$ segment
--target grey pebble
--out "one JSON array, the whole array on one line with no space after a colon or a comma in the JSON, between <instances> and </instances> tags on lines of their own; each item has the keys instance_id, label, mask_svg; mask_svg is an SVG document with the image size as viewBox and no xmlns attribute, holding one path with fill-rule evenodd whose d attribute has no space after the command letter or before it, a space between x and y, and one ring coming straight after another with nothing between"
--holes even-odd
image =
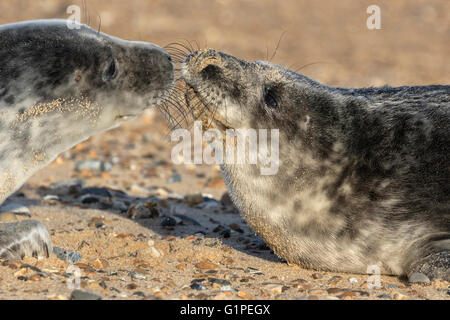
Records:
<instances>
[{"instance_id":1,"label":"grey pebble","mask_svg":"<svg viewBox=\"0 0 450 320\"><path fill-rule=\"evenodd\" d=\"M133 281L135 279L140 280L145 280L148 278L145 275L134 271L133 271L129 273L129 275Z\"/></svg>"},{"instance_id":2,"label":"grey pebble","mask_svg":"<svg viewBox=\"0 0 450 320\"><path fill-rule=\"evenodd\" d=\"M53 252L57 257L59 259L63 261L66 261L70 263L75 263L81 260L82 256L80 253L73 251L65 250L61 248L57 247L53 247Z\"/></svg>"},{"instance_id":3,"label":"grey pebble","mask_svg":"<svg viewBox=\"0 0 450 320\"><path fill-rule=\"evenodd\" d=\"M106 172L111 171L112 167L112 163L106 162L99 160L82 160L77 162L75 167L76 171L89 170L95 172Z\"/></svg>"},{"instance_id":4,"label":"grey pebble","mask_svg":"<svg viewBox=\"0 0 450 320\"><path fill-rule=\"evenodd\" d=\"M15 203L11 203L9 204L4 206L0 208L0 213L6 212L10 212L16 215L31 217L30 211L29 208L21 204Z\"/></svg>"},{"instance_id":5,"label":"grey pebble","mask_svg":"<svg viewBox=\"0 0 450 320\"><path fill-rule=\"evenodd\" d=\"M174 174L168 179L168 183L178 183L182 182L182 176L176 173Z\"/></svg>"},{"instance_id":6,"label":"grey pebble","mask_svg":"<svg viewBox=\"0 0 450 320\"><path fill-rule=\"evenodd\" d=\"M411 283L423 283L428 284L431 282L429 278L424 274L423 273L413 272L408 278L408 282Z\"/></svg>"},{"instance_id":7,"label":"grey pebble","mask_svg":"<svg viewBox=\"0 0 450 320\"><path fill-rule=\"evenodd\" d=\"M382 294L380 295L379 295L376 297L382 299L386 299L391 300L392 299L391 296L390 296L386 294Z\"/></svg>"},{"instance_id":8,"label":"grey pebble","mask_svg":"<svg viewBox=\"0 0 450 320\"><path fill-rule=\"evenodd\" d=\"M99 300L103 299L99 296L85 291L78 290L74 290L71 294L70 300Z\"/></svg>"}]
</instances>

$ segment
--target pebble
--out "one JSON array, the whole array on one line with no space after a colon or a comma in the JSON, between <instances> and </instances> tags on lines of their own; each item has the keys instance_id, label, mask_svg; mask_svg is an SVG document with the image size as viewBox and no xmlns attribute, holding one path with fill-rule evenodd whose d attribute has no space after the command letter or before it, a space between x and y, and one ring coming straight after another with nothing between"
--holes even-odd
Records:
<instances>
[{"instance_id":1,"label":"pebble","mask_svg":"<svg viewBox=\"0 0 450 320\"><path fill-rule=\"evenodd\" d=\"M398 288L398 285L396 284L389 284L384 287L387 289L393 289Z\"/></svg>"},{"instance_id":2,"label":"pebble","mask_svg":"<svg viewBox=\"0 0 450 320\"><path fill-rule=\"evenodd\" d=\"M178 183L182 182L182 178L180 174L174 173L176 174L174 174L168 179L168 183L172 184L174 183Z\"/></svg>"},{"instance_id":3,"label":"pebble","mask_svg":"<svg viewBox=\"0 0 450 320\"><path fill-rule=\"evenodd\" d=\"M408 300L409 298L409 297L400 293L396 292L392 292L391 295L396 300Z\"/></svg>"},{"instance_id":4,"label":"pebble","mask_svg":"<svg viewBox=\"0 0 450 320\"><path fill-rule=\"evenodd\" d=\"M84 194L86 195L81 196L79 200L81 203L86 204L91 204L100 202L100 199L93 195L88 194Z\"/></svg>"},{"instance_id":5,"label":"pebble","mask_svg":"<svg viewBox=\"0 0 450 320\"><path fill-rule=\"evenodd\" d=\"M145 280L148 278L145 275L134 271L132 271L129 273L129 277L130 276L132 280Z\"/></svg>"},{"instance_id":6,"label":"pebble","mask_svg":"<svg viewBox=\"0 0 450 320\"><path fill-rule=\"evenodd\" d=\"M222 286L229 286L231 285L230 281L222 279L213 278L209 278L208 281L209 282L213 284L216 284Z\"/></svg>"},{"instance_id":7,"label":"pebble","mask_svg":"<svg viewBox=\"0 0 450 320\"><path fill-rule=\"evenodd\" d=\"M334 276L328 280L328 284L332 286L333 286L341 282L343 278L340 276Z\"/></svg>"},{"instance_id":8,"label":"pebble","mask_svg":"<svg viewBox=\"0 0 450 320\"><path fill-rule=\"evenodd\" d=\"M207 290L207 289L202 283L197 281L193 281L190 286L191 289L196 290Z\"/></svg>"},{"instance_id":9,"label":"pebble","mask_svg":"<svg viewBox=\"0 0 450 320\"><path fill-rule=\"evenodd\" d=\"M322 279L323 277L323 275L319 273L314 273L313 275L312 273L312 278L315 279Z\"/></svg>"},{"instance_id":10,"label":"pebble","mask_svg":"<svg viewBox=\"0 0 450 320\"><path fill-rule=\"evenodd\" d=\"M80 253L73 251L65 250L61 248L57 247L53 247L53 252L57 257L59 259L63 261L66 261L70 263L75 263L81 260L82 256Z\"/></svg>"},{"instance_id":11,"label":"pebble","mask_svg":"<svg viewBox=\"0 0 450 320\"><path fill-rule=\"evenodd\" d=\"M263 275L263 273L259 270L255 268L249 267L248 266L247 271L248 273L253 274L259 275Z\"/></svg>"},{"instance_id":12,"label":"pebble","mask_svg":"<svg viewBox=\"0 0 450 320\"><path fill-rule=\"evenodd\" d=\"M99 296L85 291L78 290L74 290L71 294L70 300L99 300L103 299Z\"/></svg>"},{"instance_id":13,"label":"pebble","mask_svg":"<svg viewBox=\"0 0 450 320\"><path fill-rule=\"evenodd\" d=\"M109 263L106 259L98 258L92 264L95 268L100 269L105 269L109 267Z\"/></svg>"},{"instance_id":14,"label":"pebble","mask_svg":"<svg viewBox=\"0 0 450 320\"><path fill-rule=\"evenodd\" d=\"M358 280L356 278L352 277L347 280L351 283L358 283Z\"/></svg>"},{"instance_id":15,"label":"pebble","mask_svg":"<svg viewBox=\"0 0 450 320\"><path fill-rule=\"evenodd\" d=\"M408 278L408 282L411 283L417 283L428 284L431 282L429 278L424 274L423 273L413 272Z\"/></svg>"},{"instance_id":16,"label":"pebble","mask_svg":"<svg viewBox=\"0 0 450 320\"><path fill-rule=\"evenodd\" d=\"M128 209L128 207L124 202L120 201L113 201L112 205L112 209L115 210L122 212L126 212Z\"/></svg>"},{"instance_id":17,"label":"pebble","mask_svg":"<svg viewBox=\"0 0 450 320\"><path fill-rule=\"evenodd\" d=\"M128 209L127 214L128 217L134 220L143 219L147 219L159 217L160 215L159 203L157 201L149 200L150 201L143 202L133 205Z\"/></svg>"},{"instance_id":18,"label":"pebble","mask_svg":"<svg viewBox=\"0 0 450 320\"><path fill-rule=\"evenodd\" d=\"M81 160L83 161L78 161L75 166L75 170L79 172L84 171L82 170L87 170L98 173L111 171L112 167L112 163L106 162L99 160Z\"/></svg>"},{"instance_id":19,"label":"pebble","mask_svg":"<svg viewBox=\"0 0 450 320\"><path fill-rule=\"evenodd\" d=\"M163 219L161 223L161 226L172 227L176 226L183 223L182 219L179 218L175 216L168 216Z\"/></svg>"},{"instance_id":20,"label":"pebble","mask_svg":"<svg viewBox=\"0 0 450 320\"><path fill-rule=\"evenodd\" d=\"M195 265L198 269L207 270L214 270L219 269L219 266L215 264L207 262L200 262Z\"/></svg>"},{"instance_id":21,"label":"pebble","mask_svg":"<svg viewBox=\"0 0 450 320\"><path fill-rule=\"evenodd\" d=\"M230 286L224 286L219 289L222 291L229 291L231 292L235 290Z\"/></svg>"},{"instance_id":22,"label":"pebble","mask_svg":"<svg viewBox=\"0 0 450 320\"><path fill-rule=\"evenodd\" d=\"M336 288L331 288L327 289L328 294L337 295L339 295L344 293L349 290L348 289Z\"/></svg>"},{"instance_id":23,"label":"pebble","mask_svg":"<svg viewBox=\"0 0 450 320\"><path fill-rule=\"evenodd\" d=\"M282 294L283 289L283 285L278 283L265 283L267 284L263 284L263 288L273 294Z\"/></svg>"},{"instance_id":24,"label":"pebble","mask_svg":"<svg viewBox=\"0 0 450 320\"><path fill-rule=\"evenodd\" d=\"M30 211L29 208L21 204L16 203L12 203L1 207L0 212L5 213L3 212L8 212L13 213L13 214L22 216L31 217Z\"/></svg>"},{"instance_id":25,"label":"pebble","mask_svg":"<svg viewBox=\"0 0 450 320\"><path fill-rule=\"evenodd\" d=\"M250 294L244 291L239 291L238 294L239 297L245 300L254 300L255 298Z\"/></svg>"},{"instance_id":26,"label":"pebble","mask_svg":"<svg viewBox=\"0 0 450 320\"><path fill-rule=\"evenodd\" d=\"M51 203L55 203L61 200L60 199L57 195L47 195L43 197L43 200L46 202Z\"/></svg>"},{"instance_id":27,"label":"pebble","mask_svg":"<svg viewBox=\"0 0 450 320\"><path fill-rule=\"evenodd\" d=\"M184 198L184 199L189 205L194 206L198 204L202 203L205 201L203 195L201 194L196 194L194 195L186 195Z\"/></svg>"},{"instance_id":28,"label":"pebble","mask_svg":"<svg viewBox=\"0 0 450 320\"><path fill-rule=\"evenodd\" d=\"M390 301L391 298L392 297L386 294L380 294L382 295L378 295L377 298L384 299L389 299Z\"/></svg>"},{"instance_id":29,"label":"pebble","mask_svg":"<svg viewBox=\"0 0 450 320\"><path fill-rule=\"evenodd\" d=\"M86 187L81 190L81 194L84 195L92 195L99 196L107 198L112 198L112 194L111 193L108 189L95 187Z\"/></svg>"}]
</instances>

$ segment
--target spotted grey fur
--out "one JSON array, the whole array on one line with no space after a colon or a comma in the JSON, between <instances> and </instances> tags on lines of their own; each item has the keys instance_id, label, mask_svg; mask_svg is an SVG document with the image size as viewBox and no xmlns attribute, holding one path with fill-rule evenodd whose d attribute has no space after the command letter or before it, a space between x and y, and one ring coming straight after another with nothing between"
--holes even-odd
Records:
<instances>
[{"instance_id":1,"label":"spotted grey fur","mask_svg":"<svg viewBox=\"0 0 450 320\"><path fill-rule=\"evenodd\" d=\"M222 165L223 175L232 198L250 225L281 258L307 268L332 271L366 273L369 266L378 265L382 273L402 276L420 272L431 278L450 279L450 85L390 87L355 89L335 88L323 85L297 73L267 62L250 62L210 49L189 54L182 65L183 77L189 88L185 98L194 114L206 114L221 129L231 128L280 129L279 172L272 176L261 176L259 165Z\"/></svg>"}]
</instances>

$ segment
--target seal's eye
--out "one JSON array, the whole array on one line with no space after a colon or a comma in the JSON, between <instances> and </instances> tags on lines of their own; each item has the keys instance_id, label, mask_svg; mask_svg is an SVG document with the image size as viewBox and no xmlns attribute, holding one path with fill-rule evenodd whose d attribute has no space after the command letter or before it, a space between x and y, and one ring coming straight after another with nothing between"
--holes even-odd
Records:
<instances>
[{"instance_id":1,"label":"seal's eye","mask_svg":"<svg viewBox=\"0 0 450 320\"><path fill-rule=\"evenodd\" d=\"M278 96L274 88L266 87L264 89L264 102L267 107L273 108L277 108L278 106Z\"/></svg>"},{"instance_id":2,"label":"seal's eye","mask_svg":"<svg viewBox=\"0 0 450 320\"><path fill-rule=\"evenodd\" d=\"M104 81L108 81L114 79L117 73L117 69L116 64L114 59L112 58L107 65L103 74L103 79Z\"/></svg>"}]
</instances>

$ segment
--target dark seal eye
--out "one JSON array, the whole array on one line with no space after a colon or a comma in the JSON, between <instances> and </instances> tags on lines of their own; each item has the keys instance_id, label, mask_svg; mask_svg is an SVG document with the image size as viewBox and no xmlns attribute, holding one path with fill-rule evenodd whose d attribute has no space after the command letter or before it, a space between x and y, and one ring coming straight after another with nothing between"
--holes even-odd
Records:
<instances>
[{"instance_id":1,"label":"dark seal eye","mask_svg":"<svg viewBox=\"0 0 450 320\"><path fill-rule=\"evenodd\" d=\"M117 69L115 61L113 58L111 58L108 63L103 74L103 80L105 81L109 81L113 79L114 79L117 74Z\"/></svg>"},{"instance_id":2,"label":"dark seal eye","mask_svg":"<svg viewBox=\"0 0 450 320\"><path fill-rule=\"evenodd\" d=\"M266 106L272 108L276 108L279 106L278 101L278 96L274 88L266 87L264 89L264 102Z\"/></svg>"}]
</instances>

